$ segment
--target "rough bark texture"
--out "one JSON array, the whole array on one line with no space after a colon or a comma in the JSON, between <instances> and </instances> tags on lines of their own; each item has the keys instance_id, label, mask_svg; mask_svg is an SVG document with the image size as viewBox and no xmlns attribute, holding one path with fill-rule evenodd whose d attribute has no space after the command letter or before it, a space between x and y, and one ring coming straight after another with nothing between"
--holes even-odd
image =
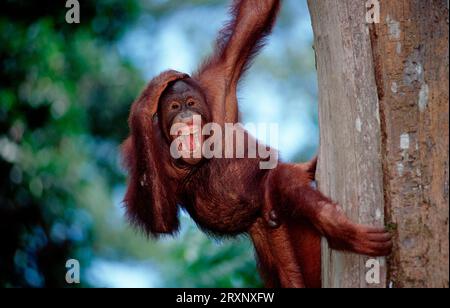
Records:
<instances>
[{"instance_id":1,"label":"rough bark texture","mask_svg":"<svg viewBox=\"0 0 450 308\"><path fill-rule=\"evenodd\" d=\"M363 223L382 223L385 211L387 225L391 227L395 235L394 253L389 259L388 285L395 287L449 287L448 204L449 138L448 37L448 2L444 0L412 0L380 1L381 17L379 24L371 25L366 23L366 0L309 0L315 36L315 45L319 78L321 143L318 177L320 189L342 204L349 215ZM324 248L323 278L325 287L366 287L364 262L365 258L341 254ZM385 286L386 281L382 279L381 286Z\"/></svg>"},{"instance_id":2,"label":"rough bark texture","mask_svg":"<svg viewBox=\"0 0 450 308\"><path fill-rule=\"evenodd\" d=\"M448 12L447 1L441 0L381 1L381 23L374 26L372 30L373 53L379 92L383 140L383 158L386 212L387 220L395 229L395 250L389 261L389 281L391 286L402 287L449 287L449 281L448 177L449 165L448 143L449 133L449 99L448 76L449 72L448 27Z\"/></svg>"},{"instance_id":3,"label":"rough bark texture","mask_svg":"<svg viewBox=\"0 0 450 308\"><path fill-rule=\"evenodd\" d=\"M384 222L384 210L381 153L381 135L377 92L371 50L371 45L368 26L365 22L365 6L359 1L325 0L311 0L309 3L315 37L315 46L319 79L319 118L321 133L321 143L319 157L318 183L320 190L342 205L347 213L353 220L361 223L381 226ZM330 250L324 241L323 248L323 287L385 287L385 259L380 257L381 271L380 283L376 285L366 284L366 269L365 265L369 258Z\"/></svg>"}]
</instances>

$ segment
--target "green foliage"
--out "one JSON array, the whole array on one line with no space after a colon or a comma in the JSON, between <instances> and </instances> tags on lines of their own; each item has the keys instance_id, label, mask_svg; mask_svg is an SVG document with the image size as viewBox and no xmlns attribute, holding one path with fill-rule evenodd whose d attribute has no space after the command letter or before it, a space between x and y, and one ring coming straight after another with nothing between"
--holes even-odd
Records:
<instances>
[{"instance_id":1,"label":"green foliage","mask_svg":"<svg viewBox=\"0 0 450 308\"><path fill-rule=\"evenodd\" d=\"M171 240L164 243L162 247L164 252L171 252L162 256L166 261L162 263L163 268L166 278L163 282L165 286L192 287L199 287L204 288L213 286L222 288L241 287L262 287L261 282L255 265L254 256L254 251L249 239L245 237L230 239L220 239L214 240L208 239L205 234L198 232L198 228L192 224L188 224L187 219L183 219L183 223L188 226L181 233L176 241ZM173 267L174 263L179 266ZM182 265L182 269L178 268Z\"/></svg>"},{"instance_id":2,"label":"green foliage","mask_svg":"<svg viewBox=\"0 0 450 308\"><path fill-rule=\"evenodd\" d=\"M86 205L96 200L78 198L95 186L105 195L109 188L93 182L95 175L104 173L114 180L123 179L115 166L92 154L96 152L96 136L117 141L126 131L126 115L128 106L143 83L136 70L119 57L112 43L135 17L136 1L95 1L97 7L85 7L84 24L70 26L64 23L65 9L63 3L57 5L53 2L6 1L1 4L0 31L0 171L2 175L0 189L0 239L3 244L0 256L0 286L65 286L65 262L70 258L78 258L84 266L88 266L92 254L93 228L94 222L92 214L86 210ZM94 31L91 25L99 18L110 19L112 9L126 12L123 17L114 21L107 31ZM109 105L115 114L106 120L98 116L99 105L105 106ZM98 121L105 121L109 134L95 128ZM113 79L114 74L120 74L120 78ZM121 78L127 81L120 83ZM43 11L45 7L52 9Z\"/></svg>"}]
</instances>

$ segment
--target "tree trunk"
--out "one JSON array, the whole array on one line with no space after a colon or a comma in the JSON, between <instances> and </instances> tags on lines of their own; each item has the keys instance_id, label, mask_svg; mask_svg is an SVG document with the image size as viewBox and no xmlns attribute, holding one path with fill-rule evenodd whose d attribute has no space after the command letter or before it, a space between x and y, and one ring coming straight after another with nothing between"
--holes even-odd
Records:
<instances>
[{"instance_id":1,"label":"tree trunk","mask_svg":"<svg viewBox=\"0 0 450 308\"><path fill-rule=\"evenodd\" d=\"M324 242L323 257L323 287L449 287L448 206L449 135L448 40L448 3L444 0L398 0L394 1L360 0L309 0L309 4L315 36L315 46L319 79L319 104L321 143L318 176L319 188L341 204L350 217L361 223L386 224L395 234L395 251L389 259L387 272L383 257L377 260L382 268L378 285L366 280L366 262L369 258L331 251Z\"/></svg>"}]
</instances>

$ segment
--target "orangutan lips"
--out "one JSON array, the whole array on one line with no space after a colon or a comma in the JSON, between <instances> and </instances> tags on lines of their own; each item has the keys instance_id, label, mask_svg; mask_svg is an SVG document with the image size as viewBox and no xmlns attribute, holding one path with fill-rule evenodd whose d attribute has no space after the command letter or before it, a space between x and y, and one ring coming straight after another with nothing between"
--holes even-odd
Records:
<instances>
[{"instance_id":1,"label":"orangutan lips","mask_svg":"<svg viewBox=\"0 0 450 308\"><path fill-rule=\"evenodd\" d=\"M184 128L183 128L178 132L178 136L181 137L181 142L178 146L178 150L182 152L192 153L197 151L200 147L200 129L195 126L191 125Z\"/></svg>"}]
</instances>

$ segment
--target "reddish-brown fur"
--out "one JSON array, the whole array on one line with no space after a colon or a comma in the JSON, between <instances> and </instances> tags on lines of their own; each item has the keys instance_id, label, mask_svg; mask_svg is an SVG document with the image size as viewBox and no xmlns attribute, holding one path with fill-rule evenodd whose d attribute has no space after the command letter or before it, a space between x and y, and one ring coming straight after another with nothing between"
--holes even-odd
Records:
<instances>
[{"instance_id":1,"label":"reddish-brown fur","mask_svg":"<svg viewBox=\"0 0 450 308\"><path fill-rule=\"evenodd\" d=\"M122 147L126 166L129 171L129 181L125 201L130 220L153 236L176 233L178 226L178 206L184 207L202 229L210 233L222 235L250 234L257 253L261 274L267 287L321 287L320 242L322 234L328 239L332 247L375 256L388 254L391 247L390 236L382 229L354 224L346 218L339 207L310 185L314 177L316 161L305 164L280 164L274 170L260 170L259 159L218 159L204 160L196 166L179 165L170 157L169 144L163 137L159 123L158 104L163 91L174 81L186 79L196 84L206 98L212 121L221 124L238 122L237 86L240 78L264 43L264 39L271 31L280 7L280 0L234 0L232 7L232 20L220 33L213 56L205 62L193 77L173 71L168 71L153 79L133 105L129 119L130 135Z\"/></svg>"}]
</instances>

